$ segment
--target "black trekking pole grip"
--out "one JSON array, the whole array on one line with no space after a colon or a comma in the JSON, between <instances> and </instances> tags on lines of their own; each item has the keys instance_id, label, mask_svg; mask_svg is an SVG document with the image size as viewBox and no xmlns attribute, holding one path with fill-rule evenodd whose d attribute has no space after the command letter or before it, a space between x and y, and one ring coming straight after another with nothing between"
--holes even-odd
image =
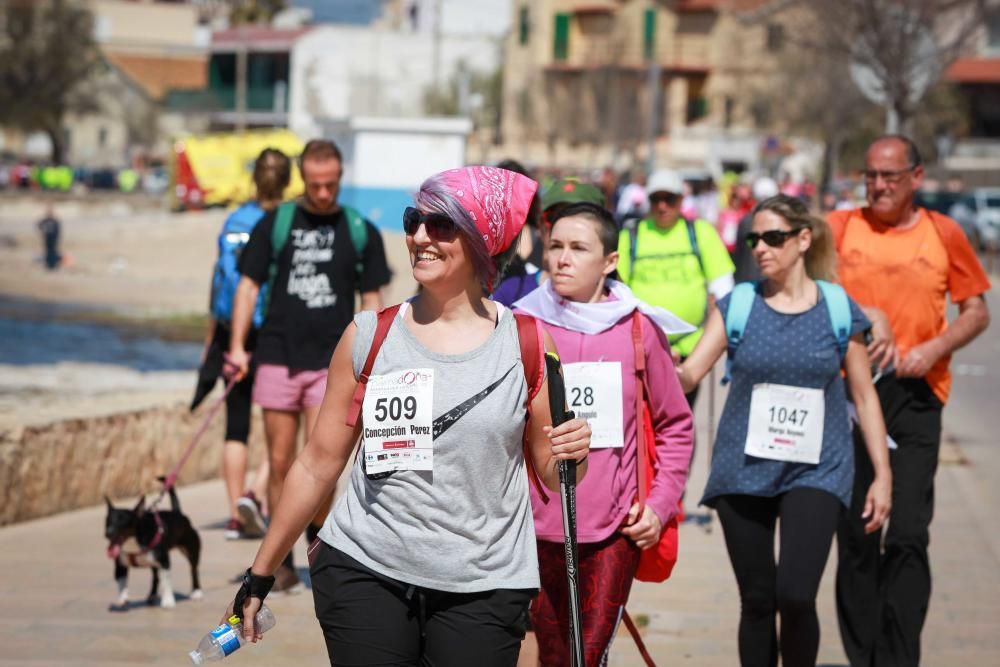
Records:
<instances>
[{"instance_id":1,"label":"black trekking pole grip","mask_svg":"<svg viewBox=\"0 0 1000 667\"><path fill-rule=\"evenodd\" d=\"M576 471L577 465L575 460L559 460L558 465L563 524L565 555L567 573L569 612L569 642L571 657L571 666L576 667L585 667L583 648L581 611L578 578L579 563L577 549L576 512ZM559 359L554 353L548 352L545 357L548 380L549 404L553 428L575 417L574 413L566 409L565 386Z\"/></svg>"}]
</instances>

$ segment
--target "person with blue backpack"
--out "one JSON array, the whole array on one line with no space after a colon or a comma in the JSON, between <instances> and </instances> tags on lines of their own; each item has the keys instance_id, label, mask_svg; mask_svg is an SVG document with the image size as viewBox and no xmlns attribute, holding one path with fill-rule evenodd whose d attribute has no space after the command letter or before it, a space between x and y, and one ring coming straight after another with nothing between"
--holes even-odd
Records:
<instances>
[{"instance_id":1,"label":"person with blue backpack","mask_svg":"<svg viewBox=\"0 0 1000 667\"><path fill-rule=\"evenodd\" d=\"M256 226L238 263L242 275L234 301L232 334L229 343L228 358L242 376L251 365L245 345L262 292L264 309L254 356L257 366L252 402L262 407L270 464L268 505L275 508L284 488L284 480L294 460L300 427L311 434L327 384L327 371L333 351L354 316L356 295L363 310L379 310L382 305L381 289L392 279L379 230L356 210L338 202L343 165L341 150L332 140L314 139L305 145L297 163L304 183L304 195L295 201L282 203ZM275 590L293 594L303 590L290 551L277 575ZM333 498L332 492L305 531L311 544L321 528Z\"/></svg>"},{"instance_id":2,"label":"person with blue backpack","mask_svg":"<svg viewBox=\"0 0 1000 667\"><path fill-rule=\"evenodd\" d=\"M198 386L191 407L192 411L201 402L225 373L224 355L229 346L232 327L234 298L241 276L238 266L239 259L254 229L267 212L277 209L290 182L291 160L278 149L267 148L262 151L254 163L253 178L256 191L255 198L239 207L227 216L218 238L218 255L213 272L210 300L210 318ZM263 536L265 528L265 515L262 502L267 496L269 465L266 455L254 476L253 488L243 493L247 468L254 368L250 367L247 374L235 384L226 399L226 427L222 469L229 505L229 518L225 532L226 539L254 538ZM247 349L251 351L256 347L256 333L262 324L266 294L266 289L258 297L253 315L252 327L247 339Z\"/></svg>"},{"instance_id":3,"label":"person with blue backpack","mask_svg":"<svg viewBox=\"0 0 1000 667\"><path fill-rule=\"evenodd\" d=\"M725 381L732 383L720 422L703 503L718 511L741 597L738 646L742 666L775 667L780 659L785 667L815 666L819 643L819 625L814 601L841 513L850 508L855 466L849 413L856 412L875 474L863 503L862 518L869 533L878 530L890 512L892 485L885 426L873 383L864 335L872 325L835 279L835 252L832 234L826 222L811 215L802 201L780 194L759 203L753 211L753 229L745 238L760 268L763 281L740 283L710 313L703 337L678 371L685 390L702 379L724 352L728 352ZM780 518L780 555L775 559L775 525ZM781 617L780 639L775 623Z\"/></svg>"}]
</instances>

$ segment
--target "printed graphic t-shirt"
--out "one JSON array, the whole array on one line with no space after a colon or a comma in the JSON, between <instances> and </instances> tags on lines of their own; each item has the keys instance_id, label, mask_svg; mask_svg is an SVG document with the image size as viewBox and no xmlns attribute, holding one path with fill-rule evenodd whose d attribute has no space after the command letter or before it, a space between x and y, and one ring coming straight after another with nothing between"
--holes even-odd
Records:
<instances>
[{"instance_id":1,"label":"printed graphic t-shirt","mask_svg":"<svg viewBox=\"0 0 1000 667\"><path fill-rule=\"evenodd\" d=\"M377 229L369 223L367 242L362 259L363 269L360 279L355 272L356 256L344 211L323 215L311 213L298 206L286 242L278 259L278 269L265 320L259 332L257 343L257 362L287 366L293 370L318 370L327 368L335 346L354 315L355 292L375 291L389 282L390 277L381 237ZM270 212L254 229L240 259L239 271L261 285L267 282L272 255L272 233L276 212Z\"/></svg>"},{"instance_id":2,"label":"printed graphic t-shirt","mask_svg":"<svg viewBox=\"0 0 1000 667\"><path fill-rule=\"evenodd\" d=\"M695 333L670 338L671 345L683 356L690 354L703 332L701 325L705 318L708 300L708 283L735 271L729 254L713 226L702 220L695 221L695 234L704 267L704 273L692 248L686 224L682 218L669 229L660 228L652 219L639 221L637 231L637 249L635 266L630 265L630 236L627 231L620 234L618 271L637 297L647 303L664 308L699 328Z\"/></svg>"},{"instance_id":3,"label":"printed graphic t-shirt","mask_svg":"<svg viewBox=\"0 0 1000 667\"><path fill-rule=\"evenodd\" d=\"M922 209L916 226L901 230L887 227L869 217L867 208L832 213L828 219L838 242L838 273L843 286L857 303L883 310L889 319L901 358L918 345L939 335L947 329L947 295L955 304L990 289L990 283L960 227L950 218L941 215L936 226L926 210ZM947 401L951 385L949 367L950 355L939 360L924 378L941 402Z\"/></svg>"}]
</instances>

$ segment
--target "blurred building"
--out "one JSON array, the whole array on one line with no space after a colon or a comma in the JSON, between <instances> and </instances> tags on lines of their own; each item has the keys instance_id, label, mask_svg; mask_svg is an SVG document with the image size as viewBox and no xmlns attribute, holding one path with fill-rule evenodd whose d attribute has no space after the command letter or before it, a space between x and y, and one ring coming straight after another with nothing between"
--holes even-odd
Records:
<instances>
[{"instance_id":1,"label":"blurred building","mask_svg":"<svg viewBox=\"0 0 1000 667\"><path fill-rule=\"evenodd\" d=\"M381 17L370 25L310 22L297 26L238 26L214 31L210 38L204 86L174 86L165 99L166 109L205 116L214 130L266 127L287 127L304 137L336 134L336 128L356 117L414 118L427 115L426 99L432 91L450 89L456 77L493 73L500 68L504 28L495 21L484 24L465 21L471 7L456 2L440 3L440 20L412 23L408 9L419 5L388 2ZM506 15L507 0L484 2L482 10L493 4L505 9L495 15Z\"/></svg>"},{"instance_id":2,"label":"blurred building","mask_svg":"<svg viewBox=\"0 0 1000 667\"><path fill-rule=\"evenodd\" d=\"M564 167L624 166L648 163L648 148L655 142L655 163L681 167L743 170L756 168L769 121L767 110L760 107L758 94L776 68L779 59L789 57L784 25L793 11L772 12L769 2L758 0L532 0L515 0L505 59L503 111L503 151L535 163Z\"/></svg>"},{"instance_id":3,"label":"blurred building","mask_svg":"<svg viewBox=\"0 0 1000 667\"><path fill-rule=\"evenodd\" d=\"M997 183L997 173L1000 169L1000 1L994 0L988 4L986 19L974 36L969 54L956 60L946 71L946 80L956 86L967 107L968 113L968 134L950 145L942 164L948 171L966 174L967 181L984 185Z\"/></svg>"},{"instance_id":4,"label":"blurred building","mask_svg":"<svg viewBox=\"0 0 1000 667\"><path fill-rule=\"evenodd\" d=\"M198 3L115 0L88 0L94 23L94 37L108 67L90 84L97 89L101 108L97 113L67 117L64 124L68 147L67 159L72 165L89 167L122 166L138 160L162 158L166 153L170 134L188 125L190 119L163 113L163 103L171 89L205 86L210 29L205 23Z\"/></svg>"},{"instance_id":5,"label":"blurred building","mask_svg":"<svg viewBox=\"0 0 1000 667\"><path fill-rule=\"evenodd\" d=\"M199 86L177 86L170 90L165 100L165 108L175 112L204 117L210 129L217 130L262 127L287 127L291 52L298 39L309 31L308 26L283 29L254 25L242 25L212 31L207 49L208 55L203 66L203 80Z\"/></svg>"}]
</instances>

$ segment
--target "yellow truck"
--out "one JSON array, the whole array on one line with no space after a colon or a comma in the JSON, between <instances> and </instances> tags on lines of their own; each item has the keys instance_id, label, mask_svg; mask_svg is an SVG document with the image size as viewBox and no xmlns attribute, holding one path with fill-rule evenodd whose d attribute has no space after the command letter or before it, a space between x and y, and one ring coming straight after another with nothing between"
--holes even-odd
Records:
<instances>
[{"instance_id":1,"label":"yellow truck","mask_svg":"<svg viewBox=\"0 0 1000 667\"><path fill-rule=\"evenodd\" d=\"M294 160L300 153L305 144L292 132L286 129L247 130L241 133L218 133L180 138L174 142L170 172L170 184L171 208L175 210L197 209L214 206L225 206L246 201L255 196L252 175L254 161L263 149L272 148L280 150ZM290 186L286 192L286 198L297 196L303 192L303 183L297 169L293 169Z\"/></svg>"}]
</instances>

